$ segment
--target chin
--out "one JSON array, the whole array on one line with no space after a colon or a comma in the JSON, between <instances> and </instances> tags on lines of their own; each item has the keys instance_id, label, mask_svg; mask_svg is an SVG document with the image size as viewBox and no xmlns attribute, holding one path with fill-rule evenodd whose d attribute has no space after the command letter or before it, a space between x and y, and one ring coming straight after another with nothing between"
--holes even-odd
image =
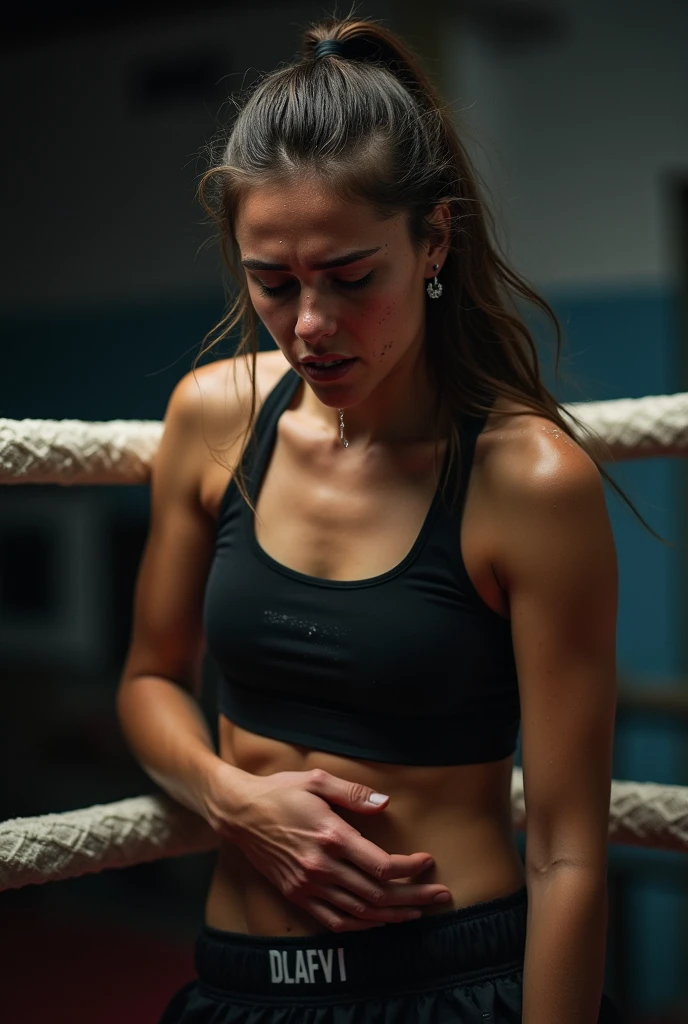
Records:
<instances>
[{"instance_id":1,"label":"chin","mask_svg":"<svg viewBox=\"0 0 688 1024\"><path fill-rule=\"evenodd\" d=\"M359 404L361 399L352 395L351 390L342 388L336 390L332 387L319 386L315 383L305 378L305 382L311 389L322 405L335 409L346 408Z\"/></svg>"}]
</instances>

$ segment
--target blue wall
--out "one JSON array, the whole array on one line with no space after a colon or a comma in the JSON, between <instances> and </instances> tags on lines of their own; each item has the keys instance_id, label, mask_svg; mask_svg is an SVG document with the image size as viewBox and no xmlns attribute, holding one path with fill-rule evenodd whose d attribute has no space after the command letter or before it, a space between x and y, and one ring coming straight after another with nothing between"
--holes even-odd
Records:
<instances>
[{"instance_id":1,"label":"blue wall","mask_svg":"<svg viewBox=\"0 0 688 1024\"><path fill-rule=\"evenodd\" d=\"M203 337L222 313L222 299L210 297L196 300L172 300L70 311L4 314L0 318L3 358L3 382L0 386L0 415L12 418L69 418L102 420L119 418L161 419L173 385L189 369Z\"/></svg>"}]
</instances>

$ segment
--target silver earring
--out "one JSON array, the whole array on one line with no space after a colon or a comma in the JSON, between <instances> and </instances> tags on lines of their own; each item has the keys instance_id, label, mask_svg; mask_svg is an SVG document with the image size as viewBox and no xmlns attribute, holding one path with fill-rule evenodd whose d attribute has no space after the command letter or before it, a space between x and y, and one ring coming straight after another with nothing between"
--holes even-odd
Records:
<instances>
[{"instance_id":1,"label":"silver earring","mask_svg":"<svg viewBox=\"0 0 688 1024\"><path fill-rule=\"evenodd\" d=\"M345 436L344 429L345 431L344 420L344 413L343 409L339 409L339 419L340 441L343 447L346 448L349 446L349 443Z\"/></svg>"},{"instance_id":2,"label":"silver earring","mask_svg":"<svg viewBox=\"0 0 688 1024\"><path fill-rule=\"evenodd\" d=\"M435 274L434 281L428 281L427 288L427 292L430 298L437 299L442 295L443 287L441 283L437 281L439 280ZM435 272L439 269L439 264L432 265Z\"/></svg>"}]
</instances>

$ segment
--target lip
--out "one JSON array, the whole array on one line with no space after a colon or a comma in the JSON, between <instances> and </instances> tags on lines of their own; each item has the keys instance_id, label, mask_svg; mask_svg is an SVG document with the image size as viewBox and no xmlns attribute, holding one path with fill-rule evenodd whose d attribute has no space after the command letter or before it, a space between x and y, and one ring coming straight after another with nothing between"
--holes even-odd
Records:
<instances>
[{"instance_id":1,"label":"lip","mask_svg":"<svg viewBox=\"0 0 688 1024\"><path fill-rule=\"evenodd\" d=\"M301 359L300 362L305 365L310 364L315 364L323 362L328 362L336 360L344 360L354 358L352 357L337 353L330 353L320 356L307 356Z\"/></svg>"},{"instance_id":2,"label":"lip","mask_svg":"<svg viewBox=\"0 0 688 1024\"><path fill-rule=\"evenodd\" d=\"M302 363L302 372L311 380L315 383L321 385L332 384L341 380L349 374L357 360L355 357L345 358L345 361L334 366L325 366L321 360Z\"/></svg>"}]
</instances>

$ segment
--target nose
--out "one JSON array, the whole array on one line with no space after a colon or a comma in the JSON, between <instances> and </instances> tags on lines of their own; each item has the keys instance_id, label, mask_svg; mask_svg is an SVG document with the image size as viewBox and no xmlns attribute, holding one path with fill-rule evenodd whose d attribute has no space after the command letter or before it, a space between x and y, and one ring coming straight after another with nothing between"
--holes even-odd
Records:
<instances>
[{"instance_id":1,"label":"nose","mask_svg":"<svg viewBox=\"0 0 688 1024\"><path fill-rule=\"evenodd\" d=\"M295 335L310 345L316 344L320 338L333 336L336 331L336 319L321 298L317 303L312 293L304 296L299 311L295 328Z\"/></svg>"}]
</instances>

